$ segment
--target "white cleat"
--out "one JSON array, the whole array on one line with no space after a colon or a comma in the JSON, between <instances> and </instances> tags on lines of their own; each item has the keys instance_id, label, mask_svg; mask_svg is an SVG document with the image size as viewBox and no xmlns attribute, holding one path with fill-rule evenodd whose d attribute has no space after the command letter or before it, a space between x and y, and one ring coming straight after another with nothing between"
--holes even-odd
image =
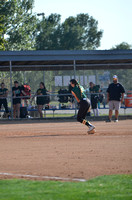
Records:
<instances>
[{"instance_id":1,"label":"white cleat","mask_svg":"<svg viewBox=\"0 0 132 200\"><path fill-rule=\"evenodd\" d=\"M94 127L93 125L89 127L88 134L94 134L96 132L95 129L95 125Z\"/></svg>"}]
</instances>

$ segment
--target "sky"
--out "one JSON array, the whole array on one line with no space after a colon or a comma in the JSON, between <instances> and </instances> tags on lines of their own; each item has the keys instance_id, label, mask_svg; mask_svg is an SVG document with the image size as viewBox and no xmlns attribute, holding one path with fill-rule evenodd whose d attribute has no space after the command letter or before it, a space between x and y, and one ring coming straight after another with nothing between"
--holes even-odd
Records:
<instances>
[{"instance_id":1,"label":"sky","mask_svg":"<svg viewBox=\"0 0 132 200\"><path fill-rule=\"evenodd\" d=\"M103 36L101 40L101 44L99 48L97 49L109 49L123 42L127 42L128 44L132 45L132 0L33 0L35 1L34 6L33 12L38 13L45 13L45 16L48 16L52 13L56 13L61 15L62 22L67 18L70 16L74 16L74 17L78 14L83 13L87 13L91 16L98 21L98 30L103 30Z\"/></svg>"}]
</instances>

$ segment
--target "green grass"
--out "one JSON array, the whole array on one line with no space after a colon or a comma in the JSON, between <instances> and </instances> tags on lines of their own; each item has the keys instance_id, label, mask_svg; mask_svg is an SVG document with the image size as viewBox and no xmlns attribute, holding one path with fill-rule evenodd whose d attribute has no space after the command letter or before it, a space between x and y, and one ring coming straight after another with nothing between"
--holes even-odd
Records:
<instances>
[{"instance_id":1,"label":"green grass","mask_svg":"<svg viewBox=\"0 0 132 200\"><path fill-rule=\"evenodd\" d=\"M63 114L54 114L54 117L71 117L75 115L73 114L69 114L65 113ZM46 117L53 117L53 114L46 114ZM43 114L43 116L44 116L44 115Z\"/></svg>"},{"instance_id":2,"label":"green grass","mask_svg":"<svg viewBox=\"0 0 132 200\"><path fill-rule=\"evenodd\" d=\"M131 200L132 198L132 175L112 175L110 176L104 176L93 179L86 182L75 182L41 181L19 180L18 179L8 180L0 180L0 200Z\"/></svg>"}]
</instances>

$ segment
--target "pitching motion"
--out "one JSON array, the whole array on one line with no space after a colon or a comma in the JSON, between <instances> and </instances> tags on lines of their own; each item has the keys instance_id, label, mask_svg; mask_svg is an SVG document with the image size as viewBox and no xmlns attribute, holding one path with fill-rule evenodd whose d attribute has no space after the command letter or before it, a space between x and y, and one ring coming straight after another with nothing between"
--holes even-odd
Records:
<instances>
[{"instance_id":1,"label":"pitching motion","mask_svg":"<svg viewBox=\"0 0 132 200\"><path fill-rule=\"evenodd\" d=\"M84 88L81 86L79 84L75 79L71 79L70 83L71 85L71 92L76 99L79 104L80 107L77 115L77 121L85 125L89 128L88 130L88 134L94 134L95 132L95 126L90 123L90 122L85 119L88 111L90 107L90 102L86 95L84 91Z\"/></svg>"}]
</instances>

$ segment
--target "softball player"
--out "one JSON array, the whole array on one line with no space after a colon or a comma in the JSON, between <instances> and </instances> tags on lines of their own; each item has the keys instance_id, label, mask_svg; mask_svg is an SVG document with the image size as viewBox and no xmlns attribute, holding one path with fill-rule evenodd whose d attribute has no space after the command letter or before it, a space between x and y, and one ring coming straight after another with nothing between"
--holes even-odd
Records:
<instances>
[{"instance_id":1,"label":"softball player","mask_svg":"<svg viewBox=\"0 0 132 200\"><path fill-rule=\"evenodd\" d=\"M81 86L79 84L75 79L71 79L70 81L71 87L72 87L71 92L76 99L80 106L77 116L77 121L87 126L88 128L89 126L88 134L94 134L95 132L95 126L93 126L90 122L85 119L86 117L86 115L90 107L90 102L85 93L84 92L84 88Z\"/></svg>"},{"instance_id":2,"label":"softball player","mask_svg":"<svg viewBox=\"0 0 132 200\"><path fill-rule=\"evenodd\" d=\"M19 85L18 81L14 81L14 87L12 87L13 101L13 118L20 118L20 110L21 98L20 97L21 93L26 96L26 94L21 88Z\"/></svg>"},{"instance_id":3,"label":"softball player","mask_svg":"<svg viewBox=\"0 0 132 200\"><path fill-rule=\"evenodd\" d=\"M36 95L37 97L37 101L36 102L38 107L38 111L40 115L40 118L43 118L42 110L45 103L46 105L46 97L42 95L46 95L47 93L46 87L45 86L43 82L40 82L40 87L39 88L36 92L31 101L31 103Z\"/></svg>"},{"instance_id":4,"label":"softball player","mask_svg":"<svg viewBox=\"0 0 132 200\"><path fill-rule=\"evenodd\" d=\"M9 89L5 88L5 85L2 81L0 91L0 109L1 111L2 103L5 109L6 117L9 117L8 103L7 102L8 90Z\"/></svg>"}]
</instances>

